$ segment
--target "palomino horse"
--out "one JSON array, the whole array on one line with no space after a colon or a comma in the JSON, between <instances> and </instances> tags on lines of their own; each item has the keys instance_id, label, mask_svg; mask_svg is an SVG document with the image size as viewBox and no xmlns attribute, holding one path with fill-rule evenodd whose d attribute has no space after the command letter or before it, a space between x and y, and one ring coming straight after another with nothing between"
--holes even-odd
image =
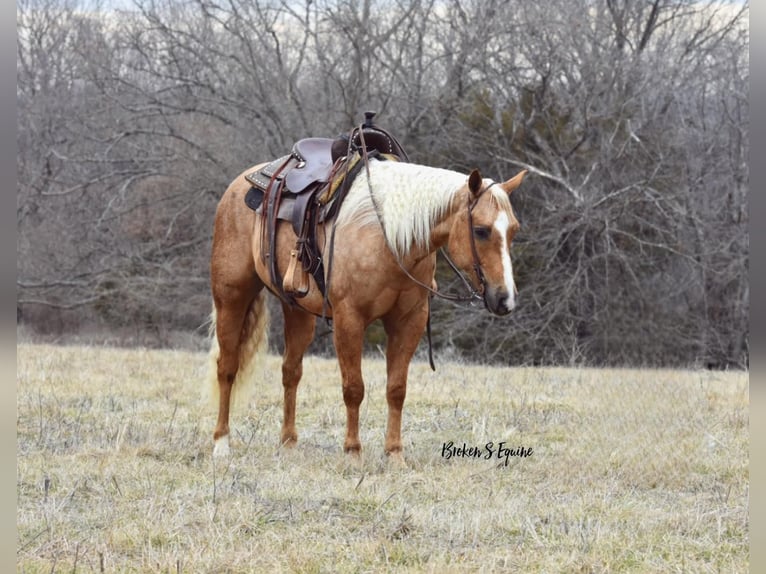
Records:
<instances>
[{"instance_id":1,"label":"palomino horse","mask_svg":"<svg viewBox=\"0 0 766 574\"><path fill-rule=\"evenodd\" d=\"M344 450L353 455L360 454L359 409L365 393L361 367L364 332L373 321L381 318L387 337L387 392L388 414L384 448L391 460L402 463L401 421L409 364L426 326L430 293L425 286L434 284L436 251L444 245L455 263L468 276L490 312L503 316L515 308L515 290L510 253L511 242L519 227L508 196L522 181L525 171L500 184L481 177L476 169L468 176L456 172L408 163L370 159L367 172L354 180L334 222L325 223L328 233L335 224L334 253L328 292L329 309L312 278L309 294L298 300L298 305L283 303L285 344L282 365L284 408L281 443L289 447L297 441L295 421L296 391L302 375L302 358L314 335L316 316L332 316L334 342L341 373L347 420ZM211 265L215 336L211 350L211 378L218 391L219 409L214 436L216 456L229 453L229 413L232 390L252 379L256 348L265 341L266 314L264 287L273 292L268 268L260 256L264 218L247 207L243 199L250 186L243 176L257 168L252 168L233 180L217 207ZM279 222L277 257L279 274L284 276L296 237L289 223Z\"/></svg>"}]
</instances>

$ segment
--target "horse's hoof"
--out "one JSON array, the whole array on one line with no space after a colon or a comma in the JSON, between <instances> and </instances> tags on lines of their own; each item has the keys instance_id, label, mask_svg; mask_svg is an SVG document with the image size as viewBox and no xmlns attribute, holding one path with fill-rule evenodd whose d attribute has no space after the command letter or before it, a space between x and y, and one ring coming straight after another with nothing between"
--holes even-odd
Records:
<instances>
[{"instance_id":1,"label":"horse's hoof","mask_svg":"<svg viewBox=\"0 0 766 574\"><path fill-rule=\"evenodd\" d=\"M344 458L348 466L356 468L361 468L363 465L363 459L362 452L361 448L353 448L351 449L345 449L345 456Z\"/></svg>"},{"instance_id":2,"label":"horse's hoof","mask_svg":"<svg viewBox=\"0 0 766 574\"><path fill-rule=\"evenodd\" d=\"M292 435L288 436L282 437L281 442L281 447L288 449L294 449L297 445L297 436Z\"/></svg>"},{"instance_id":3,"label":"horse's hoof","mask_svg":"<svg viewBox=\"0 0 766 574\"><path fill-rule=\"evenodd\" d=\"M213 458L222 458L230 456L229 436L225 435L215 440L213 452Z\"/></svg>"},{"instance_id":4,"label":"horse's hoof","mask_svg":"<svg viewBox=\"0 0 766 574\"><path fill-rule=\"evenodd\" d=\"M388 457L388 463L390 467L402 469L407 468L407 466L404 457L400 451L396 451L387 453Z\"/></svg>"}]
</instances>

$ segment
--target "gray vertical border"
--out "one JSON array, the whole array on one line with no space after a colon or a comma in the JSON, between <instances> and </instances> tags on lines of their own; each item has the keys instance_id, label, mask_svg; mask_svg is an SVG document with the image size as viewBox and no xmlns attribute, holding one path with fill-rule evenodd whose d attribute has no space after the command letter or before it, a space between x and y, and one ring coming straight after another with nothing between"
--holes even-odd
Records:
<instances>
[{"instance_id":1,"label":"gray vertical border","mask_svg":"<svg viewBox=\"0 0 766 574\"><path fill-rule=\"evenodd\" d=\"M0 572L14 572L17 541L16 520L16 336L15 324L16 292L16 236L15 201L17 185L16 154L16 130L17 126L16 103L16 30L15 3L3 2L0 14L0 123L0 195L2 202L0 209L0 261L2 265L0 288L0 389L0 459L2 463L0 470L0 562Z\"/></svg>"},{"instance_id":2,"label":"gray vertical border","mask_svg":"<svg viewBox=\"0 0 766 574\"><path fill-rule=\"evenodd\" d=\"M763 217L766 212L766 195L764 191L766 179L766 77L763 58L766 53L766 5L761 1L750 3L750 186L749 190L750 276L750 415L750 572L766 572L766 486L766 460L763 455L766 439L766 358L764 350L766 339L766 299L761 295L766 278L766 267L758 253L766 240L766 228Z\"/></svg>"}]
</instances>

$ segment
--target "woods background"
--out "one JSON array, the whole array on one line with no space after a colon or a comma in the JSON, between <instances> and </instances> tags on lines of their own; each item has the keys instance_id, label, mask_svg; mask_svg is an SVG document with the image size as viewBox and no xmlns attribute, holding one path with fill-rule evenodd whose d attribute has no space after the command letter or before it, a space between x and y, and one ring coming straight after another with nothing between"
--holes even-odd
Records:
<instances>
[{"instance_id":1,"label":"woods background","mask_svg":"<svg viewBox=\"0 0 766 574\"><path fill-rule=\"evenodd\" d=\"M543 3L508 0L304 0L173 0L97 3L73 0L19 0L17 4L18 192L17 321L38 337L107 332L123 342L152 346L193 344L189 333L203 334L210 307L208 264L214 209L226 186L244 167L285 154L295 140L308 136L335 136L361 121L363 110L378 110L377 123L396 134L415 162L463 171L476 167L498 181L525 167L531 173L512 200L522 226L512 252L520 303L508 318L493 318L481 310L434 303L435 348L445 356L502 364L572 364L747 368L749 352L748 305L749 70L748 3L677 0L553 0ZM280 312L272 313L272 345L280 346ZM313 352L331 352L331 337L318 336ZM383 341L382 328L367 332L371 350ZM449 273L439 269L440 287L450 288Z\"/></svg>"}]
</instances>

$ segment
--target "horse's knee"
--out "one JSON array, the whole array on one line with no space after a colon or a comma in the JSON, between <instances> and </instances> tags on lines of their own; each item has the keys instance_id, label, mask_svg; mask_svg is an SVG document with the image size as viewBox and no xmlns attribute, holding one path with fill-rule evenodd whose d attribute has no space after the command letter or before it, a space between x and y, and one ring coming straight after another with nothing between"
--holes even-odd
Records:
<instances>
[{"instance_id":1,"label":"horse's knee","mask_svg":"<svg viewBox=\"0 0 766 574\"><path fill-rule=\"evenodd\" d=\"M343 393L344 403L349 407L358 407L361 403L364 397L364 385L360 382L343 382Z\"/></svg>"}]
</instances>

